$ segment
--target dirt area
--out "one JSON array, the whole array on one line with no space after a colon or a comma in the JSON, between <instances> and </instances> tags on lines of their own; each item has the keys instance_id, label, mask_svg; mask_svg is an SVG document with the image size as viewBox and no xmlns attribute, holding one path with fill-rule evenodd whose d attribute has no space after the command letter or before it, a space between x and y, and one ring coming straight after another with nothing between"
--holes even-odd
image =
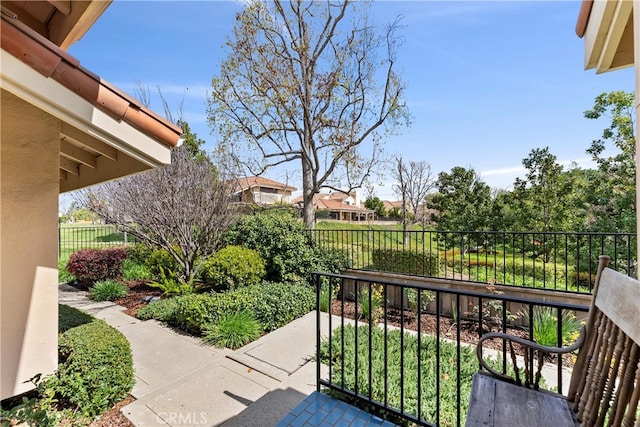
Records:
<instances>
[{"instance_id":1,"label":"dirt area","mask_svg":"<svg viewBox=\"0 0 640 427\"><path fill-rule=\"evenodd\" d=\"M123 281L129 286L129 294L125 297L115 300L114 302L121 306L125 307L125 313L135 318L136 311L146 306L148 304L142 299L149 296L154 297L159 297L163 294L159 289L148 286L145 282L127 281Z\"/></svg>"}]
</instances>

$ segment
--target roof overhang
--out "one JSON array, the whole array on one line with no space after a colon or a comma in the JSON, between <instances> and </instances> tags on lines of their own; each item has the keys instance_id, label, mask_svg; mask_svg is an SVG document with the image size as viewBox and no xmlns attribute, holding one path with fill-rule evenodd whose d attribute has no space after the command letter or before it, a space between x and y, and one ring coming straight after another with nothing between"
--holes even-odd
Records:
<instances>
[{"instance_id":1,"label":"roof overhang","mask_svg":"<svg viewBox=\"0 0 640 427\"><path fill-rule=\"evenodd\" d=\"M633 0L583 0L576 28L576 32L579 36L584 38L585 56L585 69L595 69L596 74L633 66L634 60Z\"/></svg>"},{"instance_id":2,"label":"roof overhang","mask_svg":"<svg viewBox=\"0 0 640 427\"><path fill-rule=\"evenodd\" d=\"M181 143L182 130L142 106L139 102L110 85L80 66L78 61L46 39L14 19L2 15L2 25L0 83L1 88L27 103L38 108L59 120L60 160L60 192L70 191L170 163L171 148Z\"/></svg>"}]
</instances>

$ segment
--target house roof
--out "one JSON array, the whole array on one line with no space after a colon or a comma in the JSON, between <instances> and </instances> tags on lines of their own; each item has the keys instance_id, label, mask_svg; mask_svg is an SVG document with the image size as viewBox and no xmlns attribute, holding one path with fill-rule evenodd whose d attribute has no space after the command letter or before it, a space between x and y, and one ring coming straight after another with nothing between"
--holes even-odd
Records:
<instances>
[{"instance_id":1,"label":"house roof","mask_svg":"<svg viewBox=\"0 0 640 427\"><path fill-rule=\"evenodd\" d=\"M14 2L2 1L2 13L0 29L0 42L2 61L0 82L4 99L5 90L20 100L41 110L60 120L58 136L60 141L60 192L69 191L169 163L171 148L181 143L181 129L143 106L140 102L81 66L79 61L63 49L82 36L110 3L99 1Z\"/></svg>"},{"instance_id":2,"label":"house roof","mask_svg":"<svg viewBox=\"0 0 640 427\"><path fill-rule=\"evenodd\" d=\"M237 182L240 187L239 191L244 191L252 188L259 187L271 188L280 190L291 191L291 192L296 191L295 187L266 178L259 176L249 176L251 177L238 178Z\"/></svg>"},{"instance_id":3,"label":"house roof","mask_svg":"<svg viewBox=\"0 0 640 427\"><path fill-rule=\"evenodd\" d=\"M0 44L3 49L44 76L51 78L77 94L94 105L117 119L122 120L149 134L168 146L176 146L182 134L182 129L169 122L143 106L139 101L123 92L81 66L79 61L62 49L15 18L9 18L3 14L2 19Z\"/></svg>"}]
</instances>

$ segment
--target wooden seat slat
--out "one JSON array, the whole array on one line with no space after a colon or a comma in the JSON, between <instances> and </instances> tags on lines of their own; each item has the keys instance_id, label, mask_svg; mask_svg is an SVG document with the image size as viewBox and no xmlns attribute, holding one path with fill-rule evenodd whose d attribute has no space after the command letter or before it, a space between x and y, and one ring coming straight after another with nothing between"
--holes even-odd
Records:
<instances>
[{"instance_id":1,"label":"wooden seat slat","mask_svg":"<svg viewBox=\"0 0 640 427\"><path fill-rule=\"evenodd\" d=\"M586 334L575 365L567 397L513 384L481 371L474 375L472 391L467 418L467 427L486 426L587 426L640 427L640 346L640 281L607 268L609 258L601 255L592 302L585 328ZM570 349L553 349L555 351L567 351L577 348L579 342ZM492 334L507 340L513 339L503 334ZM531 346L541 353L548 352L552 349L541 349Z\"/></svg>"}]
</instances>

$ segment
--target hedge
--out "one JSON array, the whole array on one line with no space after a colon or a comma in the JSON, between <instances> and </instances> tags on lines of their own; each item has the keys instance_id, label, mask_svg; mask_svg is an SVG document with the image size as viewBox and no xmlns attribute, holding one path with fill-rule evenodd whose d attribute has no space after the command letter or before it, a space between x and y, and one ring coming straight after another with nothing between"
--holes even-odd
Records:
<instances>
[{"instance_id":1,"label":"hedge","mask_svg":"<svg viewBox=\"0 0 640 427\"><path fill-rule=\"evenodd\" d=\"M438 276L440 267L439 258L439 254L432 252L416 252L408 250L384 249L374 249L372 252L372 269L380 271L426 276Z\"/></svg>"}]
</instances>

